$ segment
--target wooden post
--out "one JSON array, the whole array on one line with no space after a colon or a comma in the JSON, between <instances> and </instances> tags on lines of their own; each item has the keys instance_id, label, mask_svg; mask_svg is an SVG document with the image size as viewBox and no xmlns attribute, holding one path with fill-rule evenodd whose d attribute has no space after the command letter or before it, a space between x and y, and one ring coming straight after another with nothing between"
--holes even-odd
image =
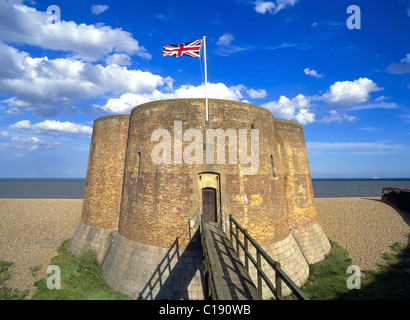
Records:
<instances>
[{"instance_id":1,"label":"wooden post","mask_svg":"<svg viewBox=\"0 0 410 320\"><path fill-rule=\"evenodd\" d=\"M261 255L259 250L257 250L257 278L258 288L257 288L259 292L261 297L262 297L262 279L260 271L261 271Z\"/></svg>"},{"instance_id":2,"label":"wooden post","mask_svg":"<svg viewBox=\"0 0 410 320\"><path fill-rule=\"evenodd\" d=\"M229 216L229 226L230 240L232 247L233 245L233 241L232 230L232 226L231 213Z\"/></svg>"},{"instance_id":3,"label":"wooden post","mask_svg":"<svg viewBox=\"0 0 410 320\"><path fill-rule=\"evenodd\" d=\"M278 300L281 300L282 298L282 281L279 275L278 270L281 269L281 265L279 261L276 261L275 279L276 291L276 295Z\"/></svg>"},{"instance_id":4,"label":"wooden post","mask_svg":"<svg viewBox=\"0 0 410 320\"><path fill-rule=\"evenodd\" d=\"M239 238L238 227L239 226L235 225L236 229L235 234L236 232L236 251L238 254L239 256Z\"/></svg>"},{"instance_id":5,"label":"wooden post","mask_svg":"<svg viewBox=\"0 0 410 320\"><path fill-rule=\"evenodd\" d=\"M245 268L248 273L249 273L249 269L248 256L248 244L247 229L245 229L244 232L244 243L245 251L244 249L245 253Z\"/></svg>"}]
</instances>

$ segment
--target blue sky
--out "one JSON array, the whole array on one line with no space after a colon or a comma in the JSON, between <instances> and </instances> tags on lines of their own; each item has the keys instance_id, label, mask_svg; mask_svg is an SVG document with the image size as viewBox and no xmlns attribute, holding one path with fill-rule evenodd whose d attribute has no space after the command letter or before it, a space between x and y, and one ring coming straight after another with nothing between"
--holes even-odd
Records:
<instances>
[{"instance_id":1,"label":"blue sky","mask_svg":"<svg viewBox=\"0 0 410 320\"><path fill-rule=\"evenodd\" d=\"M279 0L169 1L13 1L0 0L0 177L52 177L85 178L93 120L103 115L129 113L133 106L149 101L170 98L203 97L203 79L198 59L187 57L162 57L162 46L173 43L181 43L207 37L208 89L210 97L246 101L262 106L272 111L274 117L294 120L303 124L312 178L402 178L410 176L410 0L333 1L315 0ZM360 29L348 29L347 19L358 12L346 13L349 5L357 5L360 10ZM50 25L52 15L46 11L52 5L59 6L61 23ZM352 21L358 28L359 18Z\"/></svg>"}]
</instances>

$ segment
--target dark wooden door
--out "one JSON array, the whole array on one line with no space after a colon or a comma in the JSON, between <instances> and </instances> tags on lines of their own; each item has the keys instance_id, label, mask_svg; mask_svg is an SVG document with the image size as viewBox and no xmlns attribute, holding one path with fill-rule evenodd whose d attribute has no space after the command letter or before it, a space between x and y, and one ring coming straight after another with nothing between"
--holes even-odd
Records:
<instances>
[{"instance_id":1,"label":"dark wooden door","mask_svg":"<svg viewBox=\"0 0 410 320\"><path fill-rule=\"evenodd\" d=\"M203 219L206 221L216 221L216 189L206 188L202 189L202 193L203 213Z\"/></svg>"}]
</instances>

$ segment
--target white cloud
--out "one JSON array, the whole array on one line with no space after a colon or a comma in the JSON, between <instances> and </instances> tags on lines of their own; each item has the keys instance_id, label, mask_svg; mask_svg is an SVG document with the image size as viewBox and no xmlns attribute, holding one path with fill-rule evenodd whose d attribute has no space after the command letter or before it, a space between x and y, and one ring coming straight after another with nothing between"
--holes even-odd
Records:
<instances>
[{"instance_id":1,"label":"white cloud","mask_svg":"<svg viewBox=\"0 0 410 320\"><path fill-rule=\"evenodd\" d=\"M112 98L108 99L104 105L94 105L93 108L108 113L120 114L124 114L128 113L135 107L140 104L156 100L166 99L174 97L170 94L164 94L157 90L152 91L154 92L138 94L134 93L127 93L123 94L118 98Z\"/></svg>"},{"instance_id":2,"label":"white cloud","mask_svg":"<svg viewBox=\"0 0 410 320\"><path fill-rule=\"evenodd\" d=\"M59 50L73 53L79 58L93 61L102 59L108 55L115 53L125 53L129 55L137 55L143 58L151 59L151 56L144 47L140 46L137 40L134 39L130 33L119 28L114 29L108 26L100 25L94 25L78 24L73 21L66 21L62 20L58 25L51 25L46 22L51 16L45 12L38 11L34 8L19 4L14 4L0 0L0 41L27 44L53 50Z\"/></svg>"},{"instance_id":3,"label":"white cloud","mask_svg":"<svg viewBox=\"0 0 410 320\"><path fill-rule=\"evenodd\" d=\"M227 56L233 53L247 50L250 48L232 45L232 41L234 40L234 36L231 33L227 32L220 37L216 43L219 46L215 51L216 54L224 56Z\"/></svg>"},{"instance_id":4,"label":"white cloud","mask_svg":"<svg viewBox=\"0 0 410 320\"><path fill-rule=\"evenodd\" d=\"M254 3L254 7L255 11L259 13L264 14L267 12L273 13L273 11L276 6L273 2L267 1L268 2L258 0Z\"/></svg>"},{"instance_id":5,"label":"white cloud","mask_svg":"<svg viewBox=\"0 0 410 320\"><path fill-rule=\"evenodd\" d=\"M54 134L61 133L65 133L77 135L92 135L92 127L83 125L76 124L71 122L62 122L54 120L46 120L39 123L33 124L28 120L23 120L9 126L10 128L15 130L22 131L26 131L36 133L49 133Z\"/></svg>"},{"instance_id":6,"label":"white cloud","mask_svg":"<svg viewBox=\"0 0 410 320\"><path fill-rule=\"evenodd\" d=\"M348 121L350 122L358 120L356 117L349 115L335 108L353 110L373 109L377 108L390 109L400 108L397 104L392 102L390 103L385 102L380 99L376 102L369 102L371 92L382 90L372 80L365 78L360 78L353 81L339 81L330 86L329 90L324 95L307 96L300 94L292 99L285 96L281 96L278 101L274 101L263 104L262 106L272 111L274 116L280 118L297 121L304 125L316 121L315 117L315 113L321 110L326 110L330 104L333 109L319 121L322 123L328 123Z\"/></svg>"},{"instance_id":7,"label":"white cloud","mask_svg":"<svg viewBox=\"0 0 410 320\"><path fill-rule=\"evenodd\" d=\"M109 6L107 5L92 5L91 10L94 15L97 15L109 9Z\"/></svg>"},{"instance_id":8,"label":"white cloud","mask_svg":"<svg viewBox=\"0 0 410 320\"><path fill-rule=\"evenodd\" d=\"M10 134L6 131L1 131L0 133L0 137L8 137L9 135Z\"/></svg>"},{"instance_id":9,"label":"white cloud","mask_svg":"<svg viewBox=\"0 0 410 320\"><path fill-rule=\"evenodd\" d=\"M325 75L321 74L318 74L317 71L312 69L312 70L309 68L305 68L304 71L305 74L313 77L321 78Z\"/></svg>"},{"instance_id":10,"label":"white cloud","mask_svg":"<svg viewBox=\"0 0 410 320\"><path fill-rule=\"evenodd\" d=\"M231 33L227 32L220 37L216 43L218 45L226 46L230 45L233 40L234 40L234 36Z\"/></svg>"},{"instance_id":11,"label":"white cloud","mask_svg":"<svg viewBox=\"0 0 410 320\"><path fill-rule=\"evenodd\" d=\"M386 71L390 73L397 74L410 73L410 54L407 54L406 57L400 60L400 63L391 63L386 70Z\"/></svg>"},{"instance_id":12,"label":"white cloud","mask_svg":"<svg viewBox=\"0 0 410 320\"><path fill-rule=\"evenodd\" d=\"M277 0L276 3L275 13L279 12L281 10L287 8L285 7L293 6L299 1L297 0Z\"/></svg>"},{"instance_id":13,"label":"white cloud","mask_svg":"<svg viewBox=\"0 0 410 320\"><path fill-rule=\"evenodd\" d=\"M400 108L400 106L393 102L389 102L379 101L376 103L368 103L350 108L350 110L357 110L376 109L396 109ZM377 100L378 99L374 100L377 101Z\"/></svg>"},{"instance_id":14,"label":"white cloud","mask_svg":"<svg viewBox=\"0 0 410 320\"><path fill-rule=\"evenodd\" d=\"M265 98L267 94L266 90L262 89L254 90L255 89L250 89L246 91L249 96L254 99L263 98Z\"/></svg>"},{"instance_id":15,"label":"white cloud","mask_svg":"<svg viewBox=\"0 0 410 320\"><path fill-rule=\"evenodd\" d=\"M400 60L401 63L410 63L410 54L407 54L406 57Z\"/></svg>"},{"instance_id":16,"label":"white cloud","mask_svg":"<svg viewBox=\"0 0 410 320\"><path fill-rule=\"evenodd\" d=\"M76 60L72 58L60 59L50 59L46 57L38 58L32 58L29 54L18 50L0 42L0 89L2 93L13 95L13 97L0 102L9 106L8 114L15 114L34 111L38 115L46 117L54 116L59 112L72 113L78 110L73 106L77 103L83 103L89 99L109 94L120 94L125 92L145 94L153 92L157 87L165 85L172 89L172 79L139 70L133 70L117 64L111 64L104 66Z\"/></svg>"},{"instance_id":17,"label":"white cloud","mask_svg":"<svg viewBox=\"0 0 410 320\"><path fill-rule=\"evenodd\" d=\"M59 142L55 142L49 141L35 137L18 137L16 136L11 138L9 142L1 144L1 147L11 148L16 149L23 150L27 150L31 152L37 150L41 147L47 149L51 149L59 146L62 144Z\"/></svg>"},{"instance_id":18,"label":"white cloud","mask_svg":"<svg viewBox=\"0 0 410 320\"><path fill-rule=\"evenodd\" d=\"M403 150L404 146L400 144L389 144L382 142L307 142L306 145L308 152L320 153L323 152L340 152L354 154L367 155L384 154Z\"/></svg>"},{"instance_id":19,"label":"white cloud","mask_svg":"<svg viewBox=\"0 0 410 320\"><path fill-rule=\"evenodd\" d=\"M310 104L309 97L299 94L294 99L290 99L285 96L281 96L279 100L266 103L261 106L264 107L272 111L274 117L286 119L291 120L295 120L304 125L315 121L315 114L309 111Z\"/></svg>"},{"instance_id":20,"label":"white cloud","mask_svg":"<svg viewBox=\"0 0 410 320\"><path fill-rule=\"evenodd\" d=\"M372 126L366 126L368 127L363 127L359 129L359 130L371 132L376 132L380 130L379 128Z\"/></svg>"},{"instance_id":21,"label":"white cloud","mask_svg":"<svg viewBox=\"0 0 410 320\"><path fill-rule=\"evenodd\" d=\"M350 81L339 81L332 85L327 93L326 93L321 97L328 103L346 107L356 105L368 101L371 92L383 90L376 85L373 81L367 78L359 78L358 80Z\"/></svg>"},{"instance_id":22,"label":"white cloud","mask_svg":"<svg viewBox=\"0 0 410 320\"><path fill-rule=\"evenodd\" d=\"M383 95L375 99L376 102L378 102L390 99L390 97L387 97Z\"/></svg>"},{"instance_id":23,"label":"white cloud","mask_svg":"<svg viewBox=\"0 0 410 320\"><path fill-rule=\"evenodd\" d=\"M108 64L116 64L124 66L127 66L131 65L131 59L127 54L123 54L114 54L107 57L106 62Z\"/></svg>"},{"instance_id":24,"label":"white cloud","mask_svg":"<svg viewBox=\"0 0 410 320\"><path fill-rule=\"evenodd\" d=\"M351 116L345 113L339 113L339 112L335 110L333 110L329 111L329 115L324 116L320 121L320 122L326 123L330 123L335 122L340 123L346 121L351 122L356 121L359 119L357 117Z\"/></svg>"},{"instance_id":25,"label":"white cloud","mask_svg":"<svg viewBox=\"0 0 410 320\"><path fill-rule=\"evenodd\" d=\"M149 93L141 94L137 94L129 93L123 94L118 98L109 99L106 104L93 107L108 113L128 113L135 107L140 104L156 100L166 99L187 98L205 98L205 89L203 85L196 86L188 85L184 85L169 93L165 93L155 90ZM228 87L222 83L208 83L207 90L208 94L208 98L215 98L240 101L243 97L243 93L247 89L242 85Z\"/></svg>"},{"instance_id":26,"label":"white cloud","mask_svg":"<svg viewBox=\"0 0 410 320\"><path fill-rule=\"evenodd\" d=\"M299 0L276 0L276 3L269 1L258 0L254 2L254 7L255 11L259 13L264 14L267 12L274 14L278 13L281 10L286 8L290 6L294 6L298 1Z\"/></svg>"}]
</instances>

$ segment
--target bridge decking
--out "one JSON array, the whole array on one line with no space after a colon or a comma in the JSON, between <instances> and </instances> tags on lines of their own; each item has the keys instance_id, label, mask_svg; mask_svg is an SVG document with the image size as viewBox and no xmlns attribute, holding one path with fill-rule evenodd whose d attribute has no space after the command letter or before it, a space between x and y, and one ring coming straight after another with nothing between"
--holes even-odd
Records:
<instances>
[{"instance_id":1,"label":"bridge decking","mask_svg":"<svg viewBox=\"0 0 410 320\"><path fill-rule=\"evenodd\" d=\"M258 291L245 268L241 262L238 255L233 248L230 241L220 225L213 222L205 222L205 228L203 232L206 232L206 239L210 262L214 269L213 274L217 295L219 300L261 300L261 297Z\"/></svg>"}]
</instances>

